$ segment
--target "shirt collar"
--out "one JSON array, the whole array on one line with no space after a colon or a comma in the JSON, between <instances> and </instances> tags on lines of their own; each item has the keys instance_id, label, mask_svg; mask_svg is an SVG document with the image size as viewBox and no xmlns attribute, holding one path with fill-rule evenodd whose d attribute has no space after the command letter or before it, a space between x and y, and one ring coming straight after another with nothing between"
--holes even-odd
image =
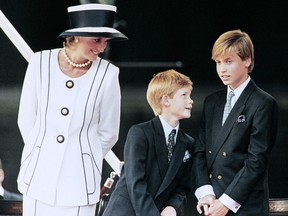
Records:
<instances>
[{"instance_id":1,"label":"shirt collar","mask_svg":"<svg viewBox=\"0 0 288 216\"><path fill-rule=\"evenodd\" d=\"M251 79L249 75L248 78L239 86L234 90L233 91L235 95L234 96L232 99L232 106L234 105L240 96L241 94L244 90L248 84ZM228 86L227 87L227 94L226 98L228 98L229 93L233 90Z\"/></svg>"},{"instance_id":2,"label":"shirt collar","mask_svg":"<svg viewBox=\"0 0 288 216\"><path fill-rule=\"evenodd\" d=\"M164 132L165 136L165 139L168 140L168 137L170 133L172 130L172 129L176 129L175 139L177 136L179 128L179 124L174 128L164 120L164 118L160 115L159 114L159 118L163 127Z\"/></svg>"}]
</instances>

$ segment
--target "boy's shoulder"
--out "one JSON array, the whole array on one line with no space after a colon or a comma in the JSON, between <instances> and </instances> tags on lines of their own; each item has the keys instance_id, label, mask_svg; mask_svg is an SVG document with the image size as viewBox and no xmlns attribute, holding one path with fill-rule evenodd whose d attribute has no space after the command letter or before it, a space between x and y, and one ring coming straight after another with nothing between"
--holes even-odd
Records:
<instances>
[{"instance_id":1,"label":"boy's shoulder","mask_svg":"<svg viewBox=\"0 0 288 216\"><path fill-rule=\"evenodd\" d=\"M163 137L164 136L164 132L159 119L156 117L152 119L147 121L135 124L132 125L129 130L128 134L131 135L133 134L133 136L143 136L151 138L158 133L161 133L159 134L163 133ZM162 130L162 132L160 131Z\"/></svg>"},{"instance_id":2,"label":"boy's shoulder","mask_svg":"<svg viewBox=\"0 0 288 216\"><path fill-rule=\"evenodd\" d=\"M182 138L183 136L184 138L190 140L188 141L193 143L195 140L195 139L180 127L179 126L178 134L181 134Z\"/></svg>"},{"instance_id":3,"label":"boy's shoulder","mask_svg":"<svg viewBox=\"0 0 288 216\"><path fill-rule=\"evenodd\" d=\"M131 128L139 127L140 128L144 128L155 127L155 125L157 125L161 124L160 120L158 116L155 116L155 117L149 120L143 122L137 123L133 125L132 126Z\"/></svg>"},{"instance_id":4,"label":"boy's shoulder","mask_svg":"<svg viewBox=\"0 0 288 216\"><path fill-rule=\"evenodd\" d=\"M215 102L220 100L220 98L222 98L226 96L226 94L227 88L224 88L220 89L209 94L205 97L204 103L211 102L215 103Z\"/></svg>"}]
</instances>

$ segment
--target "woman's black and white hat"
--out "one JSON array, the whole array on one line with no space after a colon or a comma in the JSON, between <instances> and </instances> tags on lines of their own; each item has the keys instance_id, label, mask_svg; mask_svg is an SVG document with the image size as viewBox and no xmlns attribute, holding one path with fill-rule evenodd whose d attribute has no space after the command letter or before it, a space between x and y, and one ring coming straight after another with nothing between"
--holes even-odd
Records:
<instances>
[{"instance_id":1,"label":"woman's black and white hat","mask_svg":"<svg viewBox=\"0 0 288 216\"><path fill-rule=\"evenodd\" d=\"M102 37L111 38L111 40L124 40L129 39L125 35L114 28L113 27L114 21L114 17L117 9L114 5L100 4L83 4L81 5L68 7L68 12L70 24L71 29L65 31L60 34L58 38L62 39L68 36L98 37Z\"/></svg>"}]
</instances>

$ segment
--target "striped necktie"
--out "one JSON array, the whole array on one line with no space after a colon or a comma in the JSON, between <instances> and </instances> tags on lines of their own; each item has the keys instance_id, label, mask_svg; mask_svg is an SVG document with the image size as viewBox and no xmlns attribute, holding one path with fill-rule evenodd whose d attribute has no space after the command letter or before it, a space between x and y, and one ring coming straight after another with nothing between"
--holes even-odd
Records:
<instances>
[{"instance_id":1,"label":"striped necktie","mask_svg":"<svg viewBox=\"0 0 288 216\"><path fill-rule=\"evenodd\" d=\"M235 95L233 91L230 91L228 95L228 96L224 109L223 117L222 121L222 125L223 125L229 114L232 108L231 103L231 101L234 95Z\"/></svg>"}]
</instances>

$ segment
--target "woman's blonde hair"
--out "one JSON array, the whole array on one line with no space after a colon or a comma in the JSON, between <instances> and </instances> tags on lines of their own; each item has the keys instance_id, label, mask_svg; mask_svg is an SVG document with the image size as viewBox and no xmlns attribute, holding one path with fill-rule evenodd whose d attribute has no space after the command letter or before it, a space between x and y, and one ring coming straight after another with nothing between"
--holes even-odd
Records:
<instances>
[{"instance_id":1,"label":"woman's blonde hair","mask_svg":"<svg viewBox=\"0 0 288 216\"><path fill-rule=\"evenodd\" d=\"M238 29L239 30L234 30L228 31L222 34L216 41L213 46L212 51L212 59L214 60L220 56L226 55L227 54L231 52L236 52L239 57L243 60L248 59L246 58L251 58L251 63L248 69L249 74L254 68L254 47L251 39L249 35L246 33Z\"/></svg>"},{"instance_id":2,"label":"woman's blonde hair","mask_svg":"<svg viewBox=\"0 0 288 216\"><path fill-rule=\"evenodd\" d=\"M189 87L192 92L192 84L193 84L189 77L186 76L172 69L166 71L160 72L153 76L153 77L148 86L147 92L146 95L147 100L153 111L155 115L160 115L162 112L162 107L161 100L164 95L166 95L172 98L176 92L180 89L184 87Z\"/></svg>"}]
</instances>

